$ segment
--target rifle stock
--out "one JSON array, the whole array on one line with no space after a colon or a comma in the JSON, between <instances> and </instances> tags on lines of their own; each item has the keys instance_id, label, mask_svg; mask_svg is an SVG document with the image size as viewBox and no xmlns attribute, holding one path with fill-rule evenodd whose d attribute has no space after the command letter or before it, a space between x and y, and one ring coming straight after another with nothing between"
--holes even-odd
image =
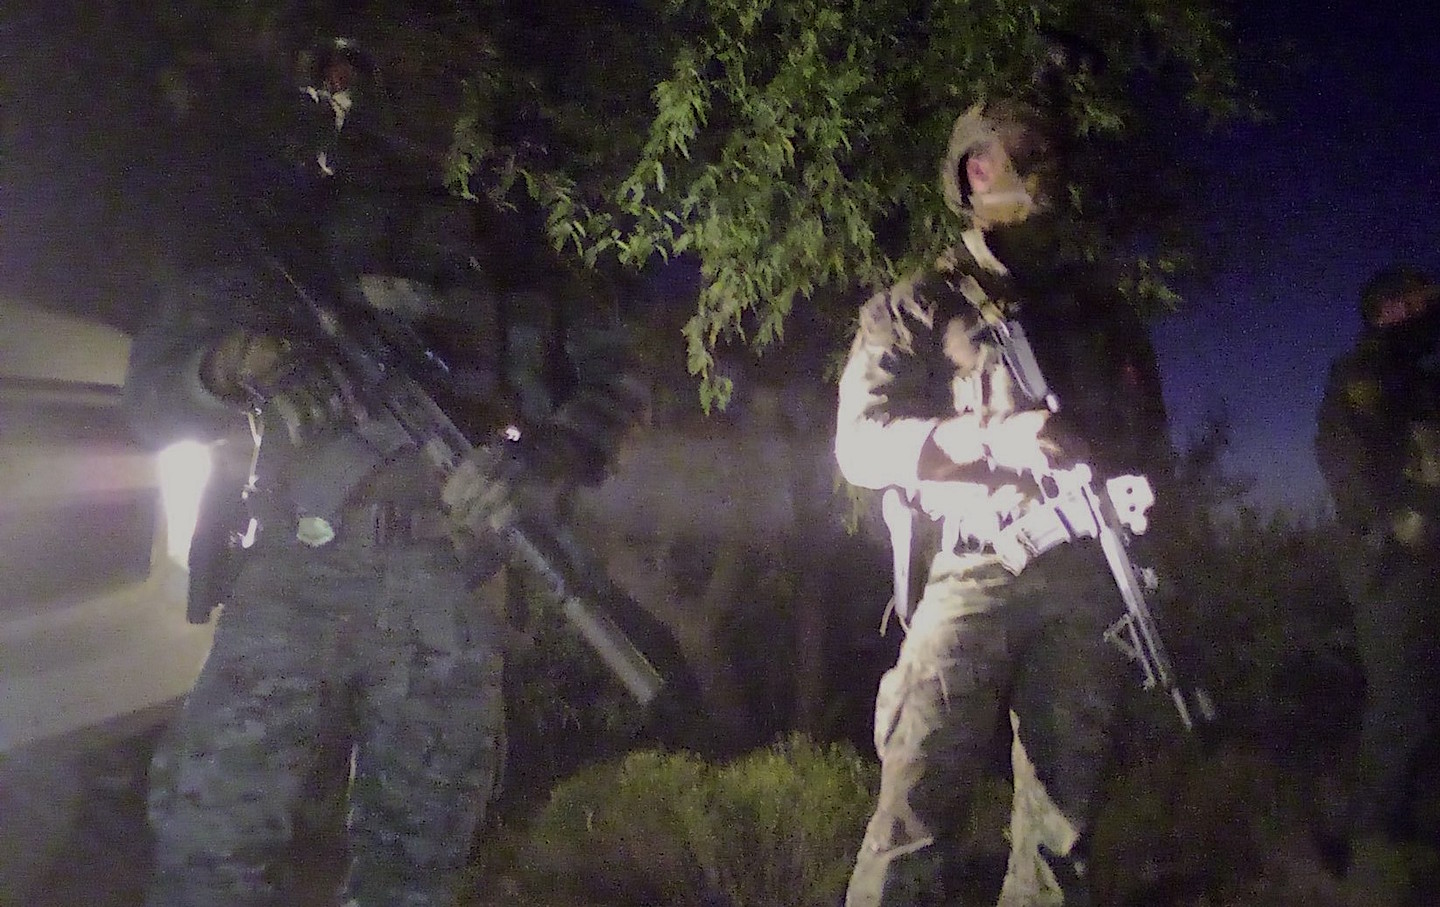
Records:
<instances>
[{"instance_id":1,"label":"rifle stock","mask_svg":"<svg viewBox=\"0 0 1440 907\"><path fill-rule=\"evenodd\" d=\"M1084 492L1096 519L1097 535L1113 578L1126 607L1126 613L1106 630L1106 638L1141 667L1145 690L1159 688L1171 697L1185 730L1194 730L1196 713L1207 722L1213 721L1216 715L1212 700L1203 688L1195 688L1187 692L1181 685L1148 603L1148 593L1154 591L1157 581L1153 571L1141 568L1131 558L1129 548L1131 533L1143 531L1144 512L1155 499L1147 481L1141 476L1122 476L1098 487L1086 482ZM1134 530L1134 521L1121 516L1116 505L1116 496L1127 502L1138 494L1145 503L1131 506L1131 511L1140 522L1143 530ZM1117 486L1127 489L1117 495Z\"/></svg>"}]
</instances>

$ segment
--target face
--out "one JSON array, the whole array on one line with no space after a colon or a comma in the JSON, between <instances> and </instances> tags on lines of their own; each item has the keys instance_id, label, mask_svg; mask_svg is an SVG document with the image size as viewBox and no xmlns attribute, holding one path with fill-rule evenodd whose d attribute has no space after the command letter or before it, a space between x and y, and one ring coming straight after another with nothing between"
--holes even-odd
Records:
<instances>
[{"instance_id":1,"label":"face","mask_svg":"<svg viewBox=\"0 0 1440 907\"><path fill-rule=\"evenodd\" d=\"M1380 328L1392 327L1415 319L1426 313L1440 294L1440 288L1428 287L1388 297L1380 302L1371 318L1373 326Z\"/></svg>"},{"instance_id":2,"label":"face","mask_svg":"<svg viewBox=\"0 0 1440 907\"><path fill-rule=\"evenodd\" d=\"M985 193L991 191L1000 173L1008 164L1008 158L999 142L990 142L981 148L971 152L964 163L971 193Z\"/></svg>"},{"instance_id":3,"label":"face","mask_svg":"<svg viewBox=\"0 0 1440 907\"><path fill-rule=\"evenodd\" d=\"M326 66L323 75L323 88L333 94L349 90L357 75L354 65L342 57L337 57Z\"/></svg>"},{"instance_id":4,"label":"face","mask_svg":"<svg viewBox=\"0 0 1440 907\"><path fill-rule=\"evenodd\" d=\"M982 227L1018 223L1037 211L1050 207L1054 192L1056 158L1046 123L1038 112L1024 105L1001 103L985 111L984 117L990 128L983 140L971 147L964 160L962 179L968 184L968 202L977 223Z\"/></svg>"},{"instance_id":5,"label":"face","mask_svg":"<svg viewBox=\"0 0 1440 907\"><path fill-rule=\"evenodd\" d=\"M978 223L986 225L1002 225L1022 222L1045 204L1038 173L1025 173L1017 164L1003 141L992 141L973 150L965 159L965 174L970 190L970 204Z\"/></svg>"}]
</instances>

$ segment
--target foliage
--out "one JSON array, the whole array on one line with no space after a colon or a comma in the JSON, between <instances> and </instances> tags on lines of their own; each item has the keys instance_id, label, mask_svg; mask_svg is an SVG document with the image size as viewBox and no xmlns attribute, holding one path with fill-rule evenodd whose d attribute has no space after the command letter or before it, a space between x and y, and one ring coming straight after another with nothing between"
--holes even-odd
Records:
<instances>
[{"instance_id":1,"label":"foliage","mask_svg":"<svg viewBox=\"0 0 1440 907\"><path fill-rule=\"evenodd\" d=\"M684 753L637 752L620 761L587 770L558 785L529 830L529 843L518 860L522 888L532 897L560 898L572 903L701 904L718 895L735 906L832 905L842 896L852 856L874 799L875 770L848 747L818 745L796 736L777 746L754 752L730 764L712 765Z\"/></svg>"},{"instance_id":2,"label":"foliage","mask_svg":"<svg viewBox=\"0 0 1440 907\"><path fill-rule=\"evenodd\" d=\"M837 746L818 748L795 736L783 746L759 751L717 772L710 813L717 835L710 840L719 846L703 859L714 866L713 874L732 905L824 905L836 903L848 880L851 856L872 806L874 796L872 770L850 750Z\"/></svg>"},{"instance_id":3,"label":"foliage","mask_svg":"<svg viewBox=\"0 0 1440 907\"><path fill-rule=\"evenodd\" d=\"M257 0L236 4L212 0L197 0L184 4L155 4L155 14L174 51L167 70L158 76L170 96L212 92L215 81L240 81L248 91L260 90L274 96L268 110L252 100L246 113L258 110L260 121L248 125L262 129L286 128L287 111L274 102L282 92L287 96L314 77L305 70L319 50L342 38L361 50L375 72L358 103L383 108L381 137L399 155L440 181L445 152L462 107L475 111L475 99L520 91L530 78L526 70L502 60L502 45L518 28L513 8L522 5L501 0L470 2L409 2L301 3L290 0ZM225 93L206 99L225 108L210 113L235 116L240 102ZM493 132L504 135L504 123L487 122Z\"/></svg>"},{"instance_id":4,"label":"foliage","mask_svg":"<svg viewBox=\"0 0 1440 907\"><path fill-rule=\"evenodd\" d=\"M980 98L1040 94L1036 76L1053 57L1056 35L1071 36L1105 63L1068 70L1063 118L1078 141L1070 199L1093 253L1125 260L1116 282L1139 300L1174 302L1170 281L1182 261L1174 235L1176 195L1187 182L1173 177L1176 105L1221 118L1244 107L1233 73L1227 28L1210 0L794 0L608 0L584 5L554 0L461 0L301 4L291 0L161 5L184 67L196 53L250 57L282 82L293 77L297 49L339 34L356 40L377 63L389 109L383 138L470 198L487 198L510 210L519 228L543 227L555 248L578 253L577 263L644 265L656 258L697 263L703 276L696 309L683 329L689 371L702 377L702 403L724 403L732 385L716 367L716 347L733 339L761 349L781 338L796 303L850 312L855 291L887 284L954 243L963 225L946 210L935 174L955 116ZM177 97L194 90L168 72L159 80Z\"/></svg>"},{"instance_id":5,"label":"foliage","mask_svg":"<svg viewBox=\"0 0 1440 907\"><path fill-rule=\"evenodd\" d=\"M653 86L653 111L643 145L615 176L614 162L582 181L564 161L505 153L462 131L456 146L454 176L469 188L484 171L499 174L485 189L503 195L518 178L547 211L549 232L557 248L570 247L591 262L606 254L639 266L653 257L694 256L705 276L696 311L685 328L690 371L703 376L702 401L724 403L731 388L714 370L714 349L722 340L738 336L760 349L782 337L785 320L797 300L812 300L825 288L878 287L930 260L957 240L962 225L947 213L935 175L955 116L979 98L1038 94L1035 75L1054 51L1048 36L1058 31L1078 36L1102 53L1108 65L1081 69L1069 77L1066 115L1076 138L1131 133L1146 112L1126 102L1139 76L1175 74L1188 103L1213 115L1228 115L1239 109L1224 25L1205 0L972 0L850 2L747 0L672 0L665 19L677 36L668 73ZM1172 258L1147 256L1124 282L1135 293L1165 296ZM1088 210L1092 186L1074 186L1076 207ZM1103 219L1107 206L1095 203L1093 213Z\"/></svg>"},{"instance_id":6,"label":"foliage","mask_svg":"<svg viewBox=\"0 0 1440 907\"><path fill-rule=\"evenodd\" d=\"M1324 734L1324 727L1357 705L1359 683L1349 606L1341 582L1346 544L1334 524L1307 522L1286 513L1266 514L1245 506L1240 496L1247 485L1219 468L1225 428L1218 424L1183 456L1169 491L1179 503L1157 519L1152 541L1162 580L1158 609L1179 668L1218 699L1224 722L1233 733L1260 733L1272 739L1285 734L1294 742L1310 734Z\"/></svg>"}]
</instances>

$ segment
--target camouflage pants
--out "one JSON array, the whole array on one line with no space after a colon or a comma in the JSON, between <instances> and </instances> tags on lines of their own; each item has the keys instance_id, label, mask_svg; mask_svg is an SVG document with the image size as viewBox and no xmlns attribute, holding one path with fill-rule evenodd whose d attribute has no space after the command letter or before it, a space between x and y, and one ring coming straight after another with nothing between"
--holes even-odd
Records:
<instances>
[{"instance_id":1,"label":"camouflage pants","mask_svg":"<svg viewBox=\"0 0 1440 907\"><path fill-rule=\"evenodd\" d=\"M211 655L152 766L149 814L155 837L156 864L148 907L205 907L297 904L285 866L308 842L296 839L296 810L315 771L330 771L321 788L348 794L348 874L341 900L362 907L429 907L454 903L457 881L497 775L502 735L501 662L494 619L465 586L448 544L385 549L349 548L337 542L320 549L266 551L246 567L219 621Z\"/></svg>"},{"instance_id":2,"label":"camouflage pants","mask_svg":"<svg viewBox=\"0 0 1440 907\"><path fill-rule=\"evenodd\" d=\"M851 877L846 907L914 907L957 903L946 889L946 873L953 873L976 782L983 773L998 719L1008 710L1012 726L1012 768L1015 782L1009 865L999 903L1005 907L1089 904L1085 876L1085 839L1107 763L1126 672L1124 658L1101 637L1122 607L1097 546L1071 543L1044 556L1015 578L986 557L937 556L896 664L882 679L877 697L875 739L882 766L880 793Z\"/></svg>"},{"instance_id":3,"label":"camouflage pants","mask_svg":"<svg viewBox=\"0 0 1440 907\"><path fill-rule=\"evenodd\" d=\"M1403 836L1412 793L1411 784L1420 750L1437 727L1440 711L1440 581L1436 566L1395 554L1387 558L1377 556L1368 566L1347 573L1348 590L1354 604L1357 648L1365 672L1366 690L1361 729L1358 782L1349 817L1352 835Z\"/></svg>"}]
</instances>

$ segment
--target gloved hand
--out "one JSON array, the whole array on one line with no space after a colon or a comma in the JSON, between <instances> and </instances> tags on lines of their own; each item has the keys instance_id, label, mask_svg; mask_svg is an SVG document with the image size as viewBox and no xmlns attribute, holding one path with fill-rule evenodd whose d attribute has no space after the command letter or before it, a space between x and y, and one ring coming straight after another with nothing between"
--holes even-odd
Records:
<instances>
[{"instance_id":1,"label":"gloved hand","mask_svg":"<svg viewBox=\"0 0 1440 907\"><path fill-rule=\"evenodd\" d=\"M482 534L504 527L513 521L517 484L520 477L519 460L501 443L475 449L463 459L442 487L442 499L454 524L458 527L474 534Z\"/></svg>"},{"instance_id":2,"label":"gloved hand","mask_svg":"<svg viewBox=\"0 0 1440 907\"><path fill-rule=\"evenodd\" d=\"M1052 448L1042 441L1041 433L1052 414L1047 410L1028 410L987 420L983 434L983 442L989 459L996 465L1019 472L1044 472L1050 470L1051 462L1048 453Z\"/></svg>"},{"instance_id":3,"label":"gloved hand","mask_svg":"<svg viewBox=\"0 0 1440 907\"><path fill-rule=\"evenodd\" d=\"M538 481L560 487L597 484L602 482L623 428L612 429L612 425L598 418L584 425L558 419L544 423L528 432L517 447L518 456ZM562 412L560 419L568 414Z\"/></svg>"},{"instance_id":4,"label":"gloved hand","mask_svg":"<svg viewBox=\"0 0 1440 907\"><path fill-rule=\"evenodd\" d=\"M1080 463L1093 463L1091 446L1067 412L1062 411L1046 421L1038 436L1041 448L1050 464L1051 468L1068 469Z\"/></svg>"},{"instance_id":5,"label":"gloved hand","mask_svg":"<svg viewBox=\"0 0 1440 907\"><path fill-rule=\"evenodd\" d=\"M640 376L643 370L635 356L628 331L618 325L587 323L570 327L564 347L576 380L557 408L526 434L523 440L525 461L540 481L562 485L594 485L602 482L629 433L641 423L649 406L649 388Z\"/></svg>"}]
</instances>

